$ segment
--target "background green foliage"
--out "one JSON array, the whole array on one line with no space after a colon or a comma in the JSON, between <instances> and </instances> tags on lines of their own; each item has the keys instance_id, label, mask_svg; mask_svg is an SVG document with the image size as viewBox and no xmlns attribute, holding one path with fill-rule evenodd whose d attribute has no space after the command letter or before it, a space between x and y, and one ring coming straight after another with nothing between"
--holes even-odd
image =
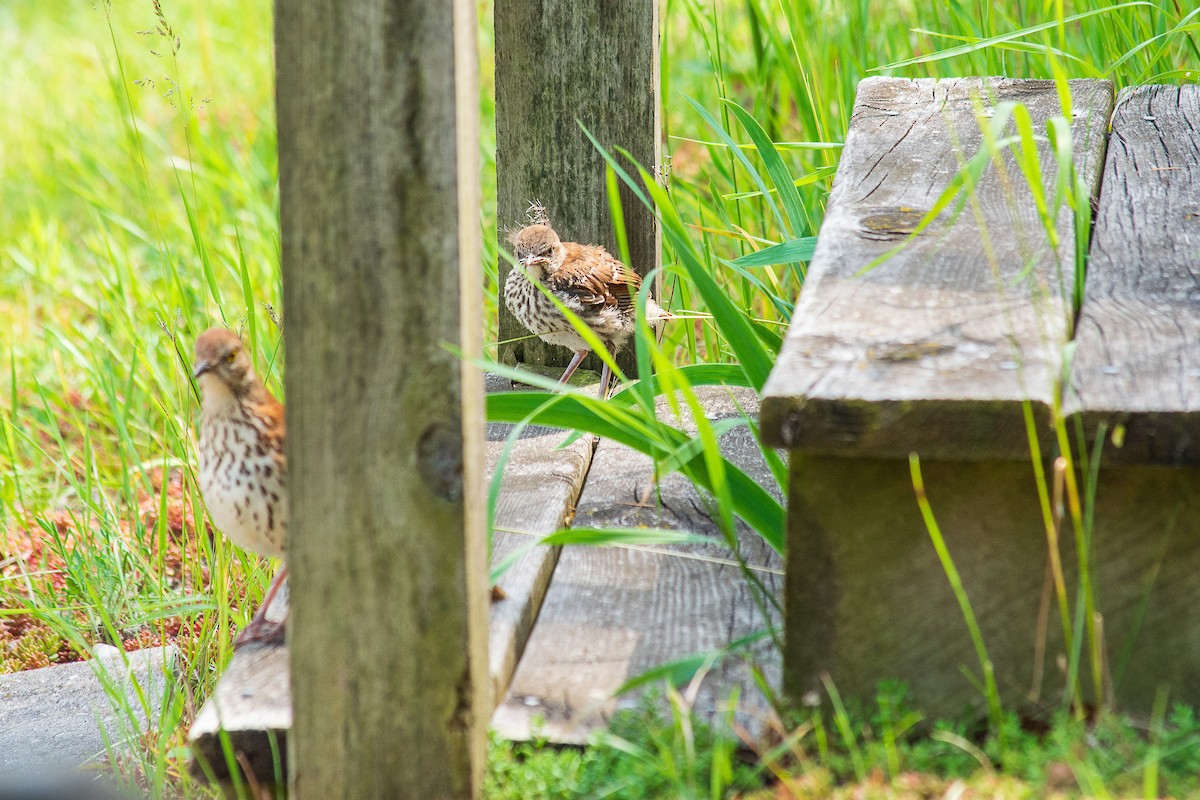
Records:
<instances>
[{"instance_id":1,"label":"background green foliage","mask_svg":"<svg viewBox=\"0 0 1200 800\"><path fill-rule=\"evenodd\" d=\"M193 429L197 404L187 365L193 337L211 324L242 330L271 389L281 391L279 242L273 101L271 3L259 0L97 0L7 0L0 11L0 307L0 644L6 670L76 657L101 640L130 647L175 637L183 649L187 679L138 768L156 795L178 782L182 729L227 657L230 632L257 604L271 569L209 535L195 483ZM800 288L846 128L856 82L870 74L1112 77L1118 83L1195 81L1200 64L1196 12L1173 0L1126 2L817 3L812 0L663 0L663 94L671 180L658 197L666 231L666 297L672 306L714 312L715 318L674 326L663 352L671 364L738 361L748 383L759 387ZM479 3L483 126L485 273L494 281L496 256L489 2ZM495 331L494 286L484 324Z\"/></svg>"}]
</instances>

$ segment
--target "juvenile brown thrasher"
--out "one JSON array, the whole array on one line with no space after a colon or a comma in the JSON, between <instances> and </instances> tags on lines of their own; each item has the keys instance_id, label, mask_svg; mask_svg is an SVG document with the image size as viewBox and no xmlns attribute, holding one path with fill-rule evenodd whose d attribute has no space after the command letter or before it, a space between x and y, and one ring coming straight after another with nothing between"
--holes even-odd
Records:
<instances>
[{"instance_id":1,"label":"juvenile brown thrasher","mask_svg":"<svg viewBox=\"0 0 1200 800\"><path fill-rule=\"evenodd\" d=\"M284 409L256 376L242 341L228 329L213 328L200 335L195 344L194 375L202 391L201 416L199 431L199 483L207 509L215 525L235 544L265 556L280 558L284 557L287 525L285 434ZM280 568L257 611L235 642L235 648L254 641L282 642L285 630L284 623L268 620L264 615L287 572L286 564Z\"/></svg>"},{"instance_id":2,"label":"juvenile brown thrasher","mask_svg":"<svg viewBox=\"0 0 1200 800\"><path fill-rule=\"evenodd\" d=\"M563 242L543 216L510 237L518 264L510 271L505 284L505 304L521 323L545 342L570 348L575 354L559 381L565 383L591 349L564 314L535 284L540 283L594 332L614 356L627 342L634 331L636 318L635 299L642 277L614 257L603 246ZM646 320L655 327L672 316L649 297L646 306ZM606 397L611 373L607 363L602 369L600 398Z\"/></svg>"}]
</instances>

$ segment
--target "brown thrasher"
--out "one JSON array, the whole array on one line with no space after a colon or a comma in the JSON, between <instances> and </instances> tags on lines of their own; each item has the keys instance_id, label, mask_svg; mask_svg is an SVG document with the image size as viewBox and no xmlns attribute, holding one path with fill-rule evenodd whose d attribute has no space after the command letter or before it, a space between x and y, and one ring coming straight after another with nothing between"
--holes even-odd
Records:
<instances>
[{"instance_id":1,"label":"brown thrasher","mask_svg":"<svg viewBox=\"0 0 1200 800\"><path fill-rule=\"evenodd\" d=\"M280 558L284 557L287 525L286 460L284 450L285 430L284 409L257 377L240 337L225 329L213 328L200 335L195 344L194 375L202 391L201 417L199 429L199 486L212 521L235 544L265 556ZM265 613L288 571L285 563L279 570L256 613L235 641L235 648L250 642L283 642L285 623L267 620Z\"/></svg>"},{"instance_id":2,"label":"brown thrasher","mask_svg":"<svg viewBox=\"0 0 1200 800\"><path fill-rule=\"evenodd\" d=\"M565 384L591 348L563 313L535 283L541 284L595 333L608 350L615 355L628 341L635 328L635 298L641 284L641 276L614 257L601 246L562 242L541 209L534 205L534 222L509 237L517 263L507 277L504 296L507 307L521 323L545 342L570 348L575 354L559 381ZM649 297L646 306L646 320L655 327L672 316ZM611 371L606 363L602 369L600 398L606 397Z\"/></svg>"}]
</instances>

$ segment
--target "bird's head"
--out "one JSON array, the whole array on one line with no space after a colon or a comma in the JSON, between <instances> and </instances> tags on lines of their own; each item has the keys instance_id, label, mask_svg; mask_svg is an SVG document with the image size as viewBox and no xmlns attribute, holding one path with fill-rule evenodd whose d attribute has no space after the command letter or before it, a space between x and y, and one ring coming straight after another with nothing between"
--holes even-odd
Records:
<instances>
[{"instance_id":1,"label":"bird's head","mask_svg":"<svg viewBox=\"0 0 1200 800\"><path fill-rule=\"evenodd\" d=\"M540 275L562 263L562 243L556 232L547 224L540 223L526 226L511 237L516 259L534 275Z\"/></svg>"},{"instance_id":2,"label":"bird's head","mask_svg":"<svg viewBox=\"0 0 1200 800\"><path fill-rule=\"evenodd\" d=\"M197 379L206 397L212 397L216 394L225 391L237 398L247 395L257 382L248 354L242 341L237 335L227 329L214 327L206 331L197 338L195 345L193 376Z\"/></svg>"}]
</instances>

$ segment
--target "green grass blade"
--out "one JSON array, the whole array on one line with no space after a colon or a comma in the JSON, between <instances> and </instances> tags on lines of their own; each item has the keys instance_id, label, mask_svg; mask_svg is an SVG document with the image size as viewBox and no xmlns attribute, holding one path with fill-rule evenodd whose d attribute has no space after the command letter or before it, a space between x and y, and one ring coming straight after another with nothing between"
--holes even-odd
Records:
<instances>
[{"instance_id":1,"label":"green grass blade","mask_svg":"<svg viewBox=\"0 0 1200 800\"><path fill-rule=\"evenodd\" d=\"M747 254L728 262L731 266L744 267L757 267L784 264L800 261L806 262L811 260L816 249L817 237L804 237L769 246L755 252Z\"/></svg>"},{"instance_id":2,"label":"green grass blade","mask_svg":"<svg viewBox=\"0 0 1200 800\"><path fill-rule=\"evenodd\" d=\"M779 195L791 225L791 233L796 234L812 230L812 224L807 211L802 202L794 180L775 147L756 119L737 104L727 100L726 104L750 137L756 148Z\"/></svg>"}]
</instances>

